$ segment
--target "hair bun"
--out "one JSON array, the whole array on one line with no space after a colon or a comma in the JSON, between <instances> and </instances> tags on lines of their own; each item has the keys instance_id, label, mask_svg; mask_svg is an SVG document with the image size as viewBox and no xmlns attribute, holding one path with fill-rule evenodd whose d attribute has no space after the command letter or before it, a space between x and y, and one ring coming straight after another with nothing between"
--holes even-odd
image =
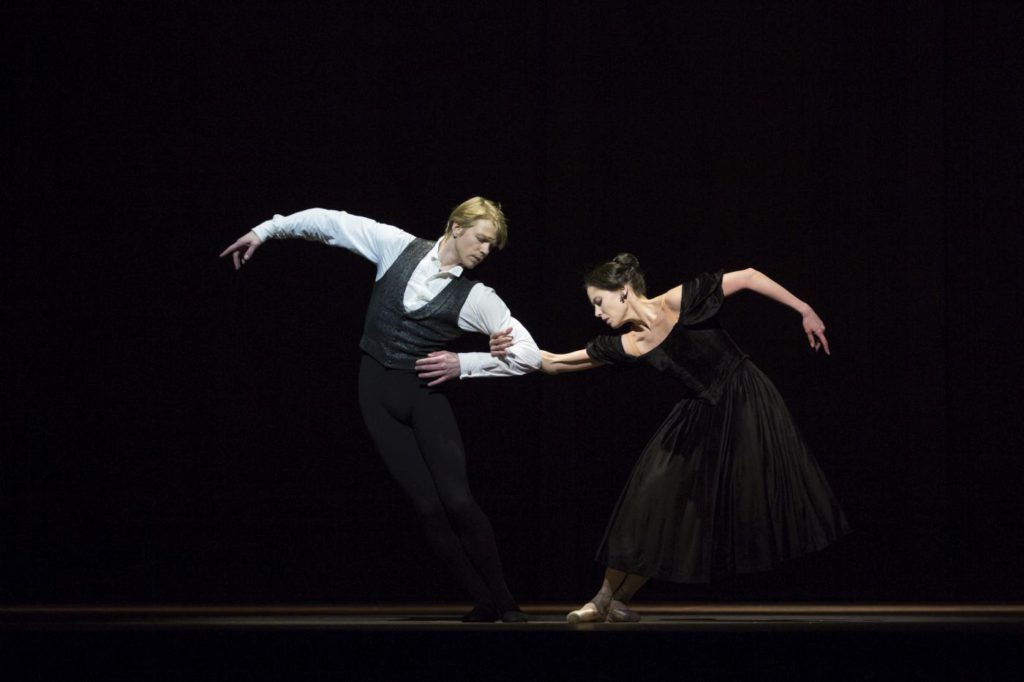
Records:
<instances>
[{"instance_id":1,"label":"hair bun","mask_svg":"<svg viewBox=\"0 0 1024 682\"><path fill-rule=\"evenodd\" d=\"M628 268L635 269L639 267L639 261L637 257L630 253L624 253L626 252L616 255L612 262Z\"/></svg>"}]
</instances>

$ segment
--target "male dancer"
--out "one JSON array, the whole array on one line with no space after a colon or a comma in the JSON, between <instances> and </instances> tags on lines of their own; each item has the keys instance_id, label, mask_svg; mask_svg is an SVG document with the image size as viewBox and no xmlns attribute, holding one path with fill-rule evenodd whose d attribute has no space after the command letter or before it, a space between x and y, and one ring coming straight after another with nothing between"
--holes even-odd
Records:
<instances>
[{"instance_id":1,"label":"male dancer","mask_svg":"<svg viewBox=\"0 0 1024 682\"><path fill-rule=\"evenodd\" d=\"M471 495L467 479L463 442L447 398L433 386L454 378L521 375L538 369L541 363L540 352L527 330L513 316L494 290L465 276L497 248L502 249L507 239L506 219L498 203L476 196L457 206L449 217L443 236L436 242L418 238L395 227L338 211L311 209L265 221L230 245L220 256L231 255L236 270L244 266L267 239L302 238L352 250L378 265L360 346L363 352L359 376L359 403L367 428L388 469L412 500L431 545L475 600L475 607L461 618L464 622L527 621L506 586L491 524ZM465 330L488 335L504 330L513 337L508 356L497 359L488 353L453 353L442 349Z\"/></svg>"}]
</instances>

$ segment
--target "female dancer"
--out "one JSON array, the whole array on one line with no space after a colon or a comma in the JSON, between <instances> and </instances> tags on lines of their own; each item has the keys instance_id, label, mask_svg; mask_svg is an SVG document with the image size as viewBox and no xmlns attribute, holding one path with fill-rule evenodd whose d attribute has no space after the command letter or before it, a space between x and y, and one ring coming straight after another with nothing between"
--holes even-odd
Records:
<instances>
[{"instance_id":1,"label":"female dancer","mask_svg":"<svg viewBox=\"0 0 1024 682\"><path fill-rule=\"evenodd\" d=\"M774 385L743 353L719 324L717 315L725 297L747 288L799 311L810 347L830 354L824 324L812 308L756 269L701 275L656 297L646 298L644 278L633 255L621 254L612 261L596 267L584 278L595 315L613 328L630 327L624 335L595 337L584 349L564 354L543 353L542 371L553 374L594 368L606 364L646 363L678 380L682 398L646 445L618 501L596 557L607 568L600 590L587 604L567 615L569 622L596 621L633 622L640 616L628 606L635 593L650 577L679 582L704 582L723 575L767 570L788 559L821 549L849 531L844 515ZM492 350L500 354L506 341L499 333L492 337Z\"/></svg>"}]
</instances>

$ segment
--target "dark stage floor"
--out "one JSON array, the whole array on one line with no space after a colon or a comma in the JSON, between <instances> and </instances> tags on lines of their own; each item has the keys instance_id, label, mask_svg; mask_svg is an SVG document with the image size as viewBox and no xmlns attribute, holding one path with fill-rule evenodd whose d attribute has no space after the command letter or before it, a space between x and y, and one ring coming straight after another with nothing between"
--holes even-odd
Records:
<instances>
[{"instance_id":1,"label":"dark stage floor","mask_svg":"<svg viewBox=\"0 0 1024 682\"><path fill-rule=\"evenodd\" d=\"M24 606L0 607L0 628L7 630L95 630L210 629L271 630L310 629L338 630L535 631L699 631L704 630L765 631L903 630L1018 631L1024 634L1024 605L966 604L697 604L693 605L645 604L636 608L644 617L639 624L594 623L568 624L564 615L578 604L524 604L523 609L532 617L529 623L463 624L457 616L469 609L470 605L228 606Z\"/></svg>"},{"instance_id":2,"label":"dark stage floor","mask_svg":"<svg viewBox=\"0 0 1024 682\"><path fill-rule=\"evenodd\" d=\"M583 677L601 679L775 679L856 680L1019 679L1024 659L1024 604L644 604L641 624L567 624L563 617L575 604L524 604L533 621L525 624L463 624L456 619L469 605L303 606L10 606L0 608L0 665L4 680L97 679L252 679L283 680L306 679L356 680L371 679L562 679Z\"/></svg>"}]
</instances>

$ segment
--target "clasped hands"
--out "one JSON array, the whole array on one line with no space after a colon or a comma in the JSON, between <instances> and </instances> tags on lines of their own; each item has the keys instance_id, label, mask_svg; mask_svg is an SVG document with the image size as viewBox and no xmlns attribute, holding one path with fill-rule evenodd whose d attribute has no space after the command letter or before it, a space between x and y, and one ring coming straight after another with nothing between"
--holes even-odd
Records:
<instances>
[{"instance_id":1,"label":"clasped hands","mask_svg":"<svg viewBox=\"0 0 1024 682\"><path fill-rule=\"evenodd\" d=\"M452 379L458 379L461 375L461 366L458 355L449 351L435 351L415 362L415 369L420 379L431 380L426 386L431 387ZM496 357L506 357L508 347L512 346L512 328L503 329L490 334L490 353Z\"/></svg>"}]
</instances>

